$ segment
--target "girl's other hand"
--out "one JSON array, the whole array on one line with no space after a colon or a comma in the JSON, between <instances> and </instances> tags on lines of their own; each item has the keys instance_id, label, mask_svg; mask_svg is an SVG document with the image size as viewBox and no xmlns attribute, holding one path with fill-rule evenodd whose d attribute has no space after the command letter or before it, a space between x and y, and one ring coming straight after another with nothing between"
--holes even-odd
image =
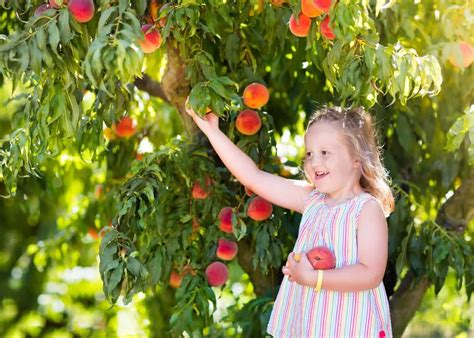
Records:
<instances>
[{"instance_id":1,"label":"girl's other hand","mask_svg":"<svg viewBox=\"0 0 474 338\"><path fill-rule=\"evenodd\" d=\"M207 115L203 118L202 118L196 114L189 104L189 96L186 100L185 105L185 109L188 114L192 117L198 127L205 133L210 130L213 129L219 129L219 128L218 124L219 120L218 116L211 112L206 114Z\"/></svg>"},{"instance_id":2,"label":"girl's other hand","mask_svg":"<svg viewBox=\"0 0 474 338\"><path fill-rule=\"evenodd\" d=\"M297 253L292 252L288 257L287 263L282 269L283 274L288 276L289 281L297 283L301 285L312 287L315 271L312 266L305 253Z\"/></svg>"}]
</instances>

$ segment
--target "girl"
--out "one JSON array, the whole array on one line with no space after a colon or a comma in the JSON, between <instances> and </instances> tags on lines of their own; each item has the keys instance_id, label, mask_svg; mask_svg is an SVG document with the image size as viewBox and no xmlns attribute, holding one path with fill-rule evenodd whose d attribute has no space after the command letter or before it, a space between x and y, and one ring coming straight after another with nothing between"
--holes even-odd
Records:
<instances>
[{"instance_id":1,"label":"girl","mask_svg":"<svg viewBox=\"0 0 474 338\"><path fill-rule=\"evenodd\" d=\"M315 113L308 125L305 137L306 154L304 161L304 169L307 180L290 180L260 170L251 159L228 139L219 129L217 116L211 113L202 120L187 106L187 111L208 138L225 165L239 181L260 196L277 205L303 214L295 247L283 269L284 277L275 302L267 330L272 336L279 337L392 337L388 301L382 281L387 261L388 242L386 217L394 209L394 200L387 182L386 171L382 165L371 118L363 109L324 108ZM336 268L328 270L314 270L306 255L300 253L308 251L316 246L325 246L335 254Z\"/></svg>"}]
</instances>

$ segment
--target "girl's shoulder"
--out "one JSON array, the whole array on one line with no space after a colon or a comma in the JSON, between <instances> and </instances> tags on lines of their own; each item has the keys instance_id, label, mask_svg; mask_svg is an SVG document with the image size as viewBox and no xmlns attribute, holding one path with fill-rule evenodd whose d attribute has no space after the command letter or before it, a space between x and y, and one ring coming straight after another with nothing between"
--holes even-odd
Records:
<instances>
[{"instance_id":1,"label":"girl's shoulder","mask_svg":"<svg viewBox=\"0 0 474 338\"><path fill-rule=\"evenodd\" d=\"M315 203L322 202L325 194L317 190L318 189L313 189L308 195L305 200L304 207L305 211L307 208L307 207Z\"/></svg>"}]
</instances>

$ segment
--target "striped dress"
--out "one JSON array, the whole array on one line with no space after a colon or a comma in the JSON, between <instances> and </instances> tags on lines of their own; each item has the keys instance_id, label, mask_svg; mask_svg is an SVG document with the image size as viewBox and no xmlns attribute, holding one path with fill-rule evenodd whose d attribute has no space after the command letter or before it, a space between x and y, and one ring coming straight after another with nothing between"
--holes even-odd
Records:
<instances>
[{"instance_id":1,"label":"striped dress","mask_svg":"<svg viewBox=\"0 0 474 338\"><path fill-rule=\"evenodd\" d=\"M355 292L339 292L322 289L319 293L311 288L292 282L285 275L276 299L267 329L268 333L276 337L363 337L390 338L392 334L388 301L383 283L373 289ZM367 193L362 193L352 199L332 207L326 205L324 201L325 194L314 190L307 201L300 225L298 237L293 252L306 252L316 246L326 246L334 252L336 259L336 268L357 263L357 223L360 212L366 201L376 198Z\"/></svg>"}]
</instances>

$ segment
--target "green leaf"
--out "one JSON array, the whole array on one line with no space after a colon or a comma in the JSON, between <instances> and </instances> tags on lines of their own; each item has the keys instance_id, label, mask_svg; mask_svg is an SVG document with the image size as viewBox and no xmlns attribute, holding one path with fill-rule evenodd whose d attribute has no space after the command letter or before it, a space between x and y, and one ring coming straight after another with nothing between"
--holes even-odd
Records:
<instances>
[{"instance_id":1,"label":"green leaf","mask_svg":"<svg viewBox=\"0 0 474 338\"><path fill-rule=\"evenodd\" d=\"M54 53L59 56L57 49L58 46L60 41L60 33L56 25L56 22L51 22L48 27L49 43L50 46Z\"/></svg>"}]
</instances>

